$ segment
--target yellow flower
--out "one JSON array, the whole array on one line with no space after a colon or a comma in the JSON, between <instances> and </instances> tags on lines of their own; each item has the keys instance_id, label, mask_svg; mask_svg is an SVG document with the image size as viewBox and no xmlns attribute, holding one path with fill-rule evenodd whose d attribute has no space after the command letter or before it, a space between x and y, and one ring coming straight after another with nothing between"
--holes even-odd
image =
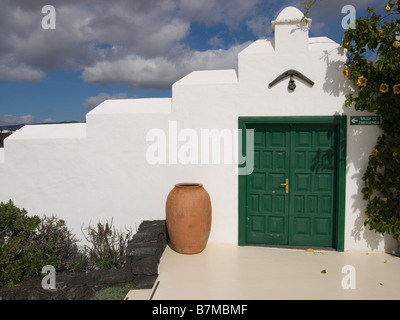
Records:
<instances>
[{"instance_id":1,"label":"yellow flower","mask_svg":"<svg viewBox=\"0 0 400 320\"><path fill-rule=\"evenodd\" d=\"M392 155L394 156L392 157L397 157L397 153L395 152L394 151Z\"/></svg>"},{"instance_id":2,"label":"yellow flower","mask_svg":"<svg viewBox=\"0 0 400 320\"><path fill-rule=\"evenodd\" d=\"M400 46L400 41L394 41L393 46L394 47L396 48Z\"/></svg>"},{"instance_id":3,"label":"yellow flower","mask_svg":"<svg viewBox=\"0 0 400 320\"><path fill-rule=\"evenodd\" d=\"M366 86L367 82L367 80L364 76L360 76L358 79L357 84L360 86Z\"/></svg>"},{"instance_id":4,"label":"yellow flower","mask_svg":"<svg viewBox=\"0 0 400 320\"><path fill-rule=\"evenodd\" d=\"M386 5L385 9L388 13L391 9L389 5Z\"/></svg>"},{"instance_id":5,"label":"yellow flower","mask_svg":"<svg viewBox=\"0 0 400 320\"><path fill-rule=\"evenodd\" d=\"M387 93L389 90L389 85L385 83L381 84L379 91L382 93Z\"/></svg>"},{"instance_id":6,"label":"yellow flower","mask_svg":"<svg viewBox=\"0 0 400 320\"><path fill-rule=\"evenodd\" d=\"M387 202L388 199L385 197L381 199L381 201L386 202Z\"/></svg>"},{"instance_id":7,"label":"yellow flower","mask_svg":"<svg viewBox=\"0 0 400 320\"><path fill-rule=\"evenodd\" d=\"M371 151L371 156L376 156L378 154L378 150L376 148L372 148L374 149Z\"/></svg>"},{"instance_id":8,"label":"yellow flower","mask_svg":"<svg viewBox=\"0 0 400 320\"><path fill-rule=\"evenodd\" d=\"M349 74L349 70L347 69L343 69L343 71L342 72L345 77L347 77Z\"/></svg>"},{"instance_id":9,"label":"yellow flower","mask_svg":"<svg viewBox=\"0 0 400 320\"><path fill-rule=\"evenodd\" d=\"M379 31L378 29L378 35L381 36L385 33L384 32L381 28Z\"/></svg>"},{"instance_id":10,"label":"yellow flower","mask_svg":"<svg viewBox=\"0 0 400 320\"><path fill-rule=\"evenodd\" d=\"M395 94L400 94L400 84L396 84L393 88L394 95Z\"/></svg>"}]
</instances>

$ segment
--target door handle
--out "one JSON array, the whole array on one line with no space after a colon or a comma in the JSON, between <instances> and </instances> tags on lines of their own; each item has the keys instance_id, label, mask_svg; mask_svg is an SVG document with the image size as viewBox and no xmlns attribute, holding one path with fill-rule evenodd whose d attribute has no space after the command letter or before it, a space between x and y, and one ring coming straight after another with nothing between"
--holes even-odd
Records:
<instances>
[{"instance_id":1,"label":"door handle","mask_svg":"<svg viewBox=\"0 0 400 320\"><path fill-rule=\"evenodd\" d=\"M285 186L285 191L287 195L289 192L289 179L286 179L286 183L282 184L281 185L281 186Z\"/></svg>"}]
</instances>

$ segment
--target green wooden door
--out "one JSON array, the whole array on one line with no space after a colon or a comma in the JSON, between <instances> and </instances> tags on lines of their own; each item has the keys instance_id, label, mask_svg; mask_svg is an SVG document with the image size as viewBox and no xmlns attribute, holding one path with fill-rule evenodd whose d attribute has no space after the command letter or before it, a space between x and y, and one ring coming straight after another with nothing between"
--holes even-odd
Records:
<instances>
[{"instance_id":1,"label":"green wooden door","mask_svg":"<svg viewBox=\"0 0 400 320\"><path fill-rule=\"evenodd\" d=\"M299 124L277 125L254 124L249 125L248 129L254 129L254 172L247 177L246 194L247 209L246 218L246 243L282 245L334 247L335 209L335 189L336 147L335 126L327 124L321 125L303 125Z\"/></svg>"}]
</instances>

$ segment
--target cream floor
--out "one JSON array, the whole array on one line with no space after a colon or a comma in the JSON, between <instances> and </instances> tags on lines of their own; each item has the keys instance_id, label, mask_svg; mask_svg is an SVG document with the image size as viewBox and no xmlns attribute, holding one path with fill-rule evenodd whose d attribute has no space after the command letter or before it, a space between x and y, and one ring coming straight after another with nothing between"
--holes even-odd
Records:
<instances>
[{"instance_id":1,"label":"cream floor","mask_svg":"<svg viewBox=\"0 0 400 320\"><path fill-rule=\"evenodd\" d=\"M400 300L400 258L383 253L347 252L341 253L333 251L319 251L309 252L305 250L247 246L241 247L235 245L209 244L202 253L195 255L180 255L167 246L161 259L159 267L159 276L153 289L142 292L130 293L130 299L152 298L154 300L284 300L321 300L330 299L353 300L376 299ZM349 277L350 273L342 273L344 266L351 266L356 288L345 290L342 285Z\"/></svg>"}]
</instances>

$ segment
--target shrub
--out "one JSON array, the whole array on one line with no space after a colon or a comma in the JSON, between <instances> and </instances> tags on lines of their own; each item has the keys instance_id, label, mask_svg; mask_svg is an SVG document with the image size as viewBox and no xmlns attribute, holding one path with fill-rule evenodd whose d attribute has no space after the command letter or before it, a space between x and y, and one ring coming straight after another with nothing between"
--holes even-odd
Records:
<instances>
[{"instance_id":1,"label":"shrub","mask_svg":"<svg viewBox=\"0 0 400 320\"><path fill-rule=\"evenodd\" d=\"M33 276L39 276L44 265L52 265L58 271L69 271L84 270L88 268L88 260L83 251L76 245L77 241L67 228L64 221L54 217L45 217L41 219L37 216L29 217L25 209L18 209L11 200L7 203L0 202L0 287L7 285L12 286L15 282L19 282Z\"/></svg>"},{"instance_id":2,"label":"shrub","mask_svg":"<svg viewBox=\"0 0 400 320\"><path fill-rule=\"evenodd\" d=\"M126 258L126 253L127 243L132 234L132 230L127 230L127 233L123 233L115 229L112 225L112 219L110 223L107 221L103 224L99 222L96 227L89 226L86 230L87 234L86 240L92 245L90 246L85 246L91 266L96 269L103 269L120 268L124 266Z\"/></svg>"},{"instance_id":3,"label":"shrub","mask_svg":"<svg viewBox=\"0 0 400 320\"><path fill-rule=\"evenodd\" d=\"M91 245L86 245L82 248L77 245L78 241L67 227L65 221L54 216L49 217L45 216L41 219L37 216L29 217L26 210L17 208L11 200L7 203L0 202L0 287L7 285L9 286L33 276L40 276L43 266L51 265L59 272L87 271L93 269L102 269L121 268L125 265L127 243L131 236L132 231L128 229L126 234L117 230L112 226L112 222L98 223L96 227L89 226L85 237Z\"/></svg>"},{"instance_id":4,"label":"shrub","mask_svg":"<svg viewBox=\"0 0 400 320\"><path fill-rule=\"evenodd\" d=\"M49 217L44 216L37 228L38 232L35 239L38 247L46 264L51 265L59 272L85 271L89 269L88 259L84 252L77 245L78 240L75 237L67 227L64 221L53 216Z\"/></svg>"},{"instance_id":5,"label":"shrub","mask_svg":"<svg viewBox=\"0 0 400 320\"><path fill-rule=\"evenodd\" d=\"M400 135L399 131L400 121L400 37L400 0L388 0L381 7L367 9L368 15L364 17L358 17L355 22L356 28L347 28L342 39L342 45L346 50L347 59L343 73L352 83L356 89L354 92L346 95L345 106L354 108L355 110L373 112L372 115L379 115L382 121L381 125L382 133L370 155L367 168L363 176L365 185L362 191L364 200L368 201L364 226L369 226L369 229L381 234L392 234L396 239L400 239ZM310 0L302 3L308 13L317 0Z\"/></svg>"},{"instance_id":6,"label":"shrub","mask_svg":"<svg viewBox=\"0 0 400 320\"><path fill-rule=\"evenodd\" d=\"M365 185L362 191L364 198L368 202L366 210L366 219L364 225L381 234L391 234L397 239L400 235L400 136L399 132L400 118L400 77L399 73L400 63L400 43L398 39L400 28L400 1L389 0L383 13L371 8L367 9L369 15L356 19L356 29L349 29L344 33L343 42L343 47L347 49L346 75L358 87L355 93L347 95L345 105L359 110L373 112L381 117L382 121L381 128L383 132L372 151L368 160L368 166L363 177Z\"/></svg>"},{"instance_id":7,"label":"shrub","mask_svg":"<svg viewBox=\"0 0 400 320\"><path fill-rule=\"evenodd\" d=\"M8 285L12 285L16 282L21 281L30 276L38 274L37 266L41 259L38 258L39 249L34 244L36 233L40 220L38 216L28 217L27 213L24 209L20 209L15 206L11 200L7 203L0 202L0 286Z\"/></svg>"}]
</instances>

